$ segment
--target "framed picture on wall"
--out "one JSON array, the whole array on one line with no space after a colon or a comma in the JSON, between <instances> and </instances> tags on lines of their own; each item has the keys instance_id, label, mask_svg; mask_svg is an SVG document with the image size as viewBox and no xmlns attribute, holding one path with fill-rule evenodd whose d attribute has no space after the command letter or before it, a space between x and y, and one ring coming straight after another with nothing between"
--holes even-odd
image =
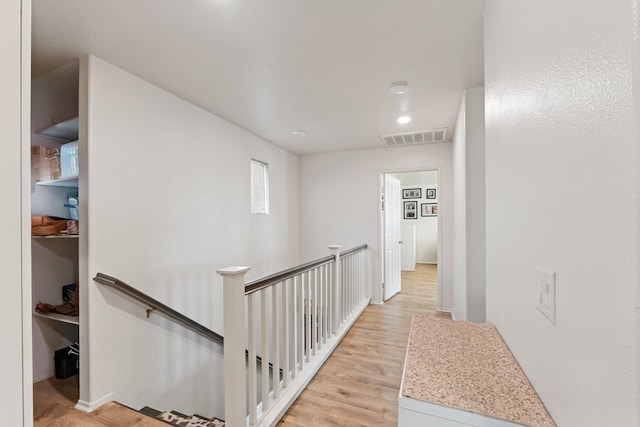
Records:
<instances>
[{"instance_id":1,"label":"framed picture on wall","mask_svg":"<svg viewBox=\"0 0 640 427\"><path fill-rule=\"evenodd\" d=\"M438 214L438 204L424 203L422 204L421 205L421 216L424 217L428 217L437 216Z\"/></svg>"},{"instance_id":2,"label":"framed picture on wall","mask_svg":"<svg viewBox=\"0 0 640 427\"><path fill-rule=\"evenodd\" d=\"M417 219L417 201L407 201L405 202L404 203L404 219Z\"/></svg>"},{"instance_id":3,"label":"framed picture on wall","mask_svg":"<svg viewBox=\"0 0 640 427\"><path fill-rule=\"evenodd\" d=\"M422 197L422 189L420 188L412 188L410 189L403 189L403 199L418 199Z\"/></svg>"},{"instance_id":4,"label":"framed picture on wall","mask_svg":"<svg viewBox=\"0 0 640 427\"><path fill-rule=\"evenodd\" d=\"M426 189L426 199L436 199L436 189Z\"/></svg>"}]
</instances>

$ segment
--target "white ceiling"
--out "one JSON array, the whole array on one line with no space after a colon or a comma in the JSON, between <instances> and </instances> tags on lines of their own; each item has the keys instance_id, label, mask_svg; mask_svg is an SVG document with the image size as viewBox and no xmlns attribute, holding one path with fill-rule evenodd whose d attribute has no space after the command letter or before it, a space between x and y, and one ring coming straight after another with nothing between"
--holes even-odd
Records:
<instances>
[{"instance_id":1,"label":"white ceiling","mask_svg":"<svg viewBox=\"0 0 640 427\"><path fill-rule=\"evenodd\" d=\"M451 138L463 89L483 85L483 57L482 16L485 0L115 0L33 0L33 75L39 75L83 54L91 53L171 92L267 140L299 154L383 146L378 135L446 127ZM408 81L410 90L404 95L392 95L388 88L395 81ZM394 120L406 112L414 118L408 125L400 125ZM290 135L296 129L306 130L307 136L301 138Z\"/></svg>"}]
</instances>

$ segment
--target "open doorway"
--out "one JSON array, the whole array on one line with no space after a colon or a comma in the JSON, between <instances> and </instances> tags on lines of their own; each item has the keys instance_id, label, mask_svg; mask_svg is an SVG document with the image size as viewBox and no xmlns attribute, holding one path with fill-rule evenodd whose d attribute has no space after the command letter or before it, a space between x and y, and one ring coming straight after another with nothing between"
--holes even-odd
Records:
<instances>
[{"instance_id":1,"label":"open doorway","mask_svg":"<svg viewBox=\"0 0 640 427\"><path fill-rule=\"evenodd\" d=\"M383 247L382 268L384 282L382 295L385 301L402 290L402 277L435 277L437 289L437 308L441 309L441 269L439 268L441 255L441 239L440 202L441 195L440 170L435 169L421 171L382 173L381 236L381 243Z\"/></svg>"}]
</instances>

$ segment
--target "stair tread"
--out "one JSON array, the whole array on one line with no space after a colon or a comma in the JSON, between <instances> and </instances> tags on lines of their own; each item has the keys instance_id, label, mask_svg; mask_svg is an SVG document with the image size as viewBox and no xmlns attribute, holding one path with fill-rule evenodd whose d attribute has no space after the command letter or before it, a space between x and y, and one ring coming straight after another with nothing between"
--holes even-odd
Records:
<instances>
[{"instance_id":1,"label":"stair tread","mask_svg":"<svg viewBox=\"0 0 640 427\"><path fill-rule=\"evenodd\" d=\"M207 418L194 415L190 416L182 414L176 411L171 411L169 412L162 412L157 418L179 427L221 427L225 426L225 422L215 418Z\"/></svg>"},{"instance_id":2,"label":"stair tread","mask_svg":"<svg viewBox=\"0 0 640 427\"><path fill-rule=\"evenodd\" d=\"M159 421L164 423L168 425L173 425L173 424L161 418L162 411L157 410L148 406L146 406L137 411L141 414Z\"/></svg>"},{"instance_id":3,"label":"stair tread","mask_svg":"<svg viewBox=\"0 0 640 427\"><path fill-rule=\"evenodd\" d=\"M144 407L137 412L139 412L145 415L155 418L163 412L147 406Z\"/></svg>"},{"instance_id":4,"label":"stair tread","mask_svg":"<svg viewBox=\"0 0 640 427\"><path fill-rule=\"evenodd\" d=\"M225 423L224 421L214 417L210 418L197 414L191 415L186 415L177 411L161 411L148 406L141 408L138 412L142 414L156 419L177 427L224 427Z\"/></svg>"},{"instance_id":5,"label":"stair tread","mask_svg":"<svg viewBox=\"0 0 640 427\"><path fill-rule=\"evenodd\" d=\"M209 420L212 419L198 414L193 414L193 418L194 417L205 420Z\"/></svg>"}]
</instances>

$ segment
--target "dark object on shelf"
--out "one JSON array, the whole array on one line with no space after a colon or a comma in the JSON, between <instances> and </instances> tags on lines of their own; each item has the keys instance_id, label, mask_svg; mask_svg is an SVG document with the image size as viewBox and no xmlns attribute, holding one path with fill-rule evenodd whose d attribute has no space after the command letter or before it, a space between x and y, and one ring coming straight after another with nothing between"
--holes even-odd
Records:
<instances>
[{"instance_id":1,"label":"dark object on shelf","mask_svg":"<svg viewBox=\"0 0 640 427\"><path fill-rule=\"evenodd\" d=\"M76 290L78 286L74 283L62 286L62 300L64 303L71 304L77 307L78 301Z\"/></svg>"},{"instance_id":2,"label":"dark object on shelf","mask_svg":"<svg viewBox=\"0 0 640 427\"><path fill-rule=\"evenodd\" d=\"M77 349L72 346L69 346L55 351L54 354L55 376L56 379L65 379L77 374L79 365L79 357Z\"/></svg>"}]
</instances>

